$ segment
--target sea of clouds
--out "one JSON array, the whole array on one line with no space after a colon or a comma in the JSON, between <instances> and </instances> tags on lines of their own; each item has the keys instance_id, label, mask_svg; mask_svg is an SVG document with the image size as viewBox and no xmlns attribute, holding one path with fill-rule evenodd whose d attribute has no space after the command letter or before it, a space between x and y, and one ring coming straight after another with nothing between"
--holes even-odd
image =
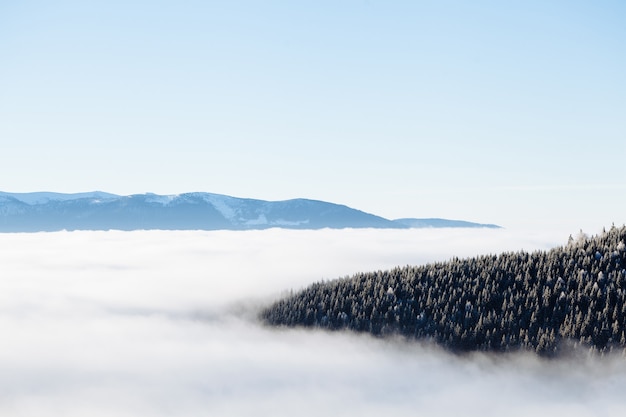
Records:
<instances>
[{"instance_id":1,"label":"sea of clouds","mask_svg":"<svg viewBox=\"0 0 626 417\"><path fill-rule=\"evenodd\" d=\"M248 232L215 231L68 232L0 235L0 416L178 416L361 416L472 415L491 416L566 415L573 416L622 416L626 411L626 359L619 355L601 358L586 356L548 362L531 355L474 355L458 357L429 346L347 333L267 328L255 321L255 311L291 289L297 290L311 283L368 271L503 251L546 249L567 242L567 234L481 229L346 230L299 231L274 229Z\"/></svg>"}]
</instances>

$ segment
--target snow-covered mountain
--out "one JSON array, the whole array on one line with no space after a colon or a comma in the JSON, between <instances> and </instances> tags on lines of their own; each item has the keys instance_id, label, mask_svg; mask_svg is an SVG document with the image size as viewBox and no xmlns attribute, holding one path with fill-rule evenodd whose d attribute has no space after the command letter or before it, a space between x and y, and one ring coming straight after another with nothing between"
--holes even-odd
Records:
<instances>
[{"instance_id":1,"label":"snow-covered mountain","mask_svg":"<svg viewBox=\"0 0 626 417\"><path fill-rule=\"evenodd\" d=\"M390 220L345 206L316 200L300 199L273 202L261 200L237 198L224 195L197 192L174 195L140 194L125 196L96 191L76 194L66 194L45 192L29 193L12 193L0 192L0 232L26 232L72 230L133 230L150 229L173 230L238 230L263 229L275 227L295 229L344 228L399 228L422 227L474 227L487 226L467 222L442 224L440 219L410 219Z\"/></svg>"}]
</instances>

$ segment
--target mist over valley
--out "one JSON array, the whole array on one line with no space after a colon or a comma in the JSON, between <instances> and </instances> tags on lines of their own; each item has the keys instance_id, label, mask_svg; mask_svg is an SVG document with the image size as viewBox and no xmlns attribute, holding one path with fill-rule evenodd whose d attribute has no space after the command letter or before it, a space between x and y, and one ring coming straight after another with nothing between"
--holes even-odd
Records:
<instances>
[{"instance_id":1,"label":"mist over valley","mask_svg":"<svg viewBox=\"0 0 626 417\"><path fill-rule=\"evenodd\" d=\"M387 270L399 265L417 265L510 250L543 250L562 244L568 236L549 232L523 233L499 229L358 229L309 231L272 229L261 231L205 231L67 232L0 235L2 275L0 294L0 326L7 335L0 350L0 413L4 416L66 416L93 415L94 410L105 416L148 415L156 416L241 415L379 415L385 413L407 416L416 414L548 415L558 410L573 416L621 415L626 407L620 388L626 381L626 365L621 355L585 356L549 362L535 355L521 354L456 356L430 344L319 330L275 329L261 324L256 317L261 308L320 279L331 280L361 271Z\"/></svg>"}]
</instances>

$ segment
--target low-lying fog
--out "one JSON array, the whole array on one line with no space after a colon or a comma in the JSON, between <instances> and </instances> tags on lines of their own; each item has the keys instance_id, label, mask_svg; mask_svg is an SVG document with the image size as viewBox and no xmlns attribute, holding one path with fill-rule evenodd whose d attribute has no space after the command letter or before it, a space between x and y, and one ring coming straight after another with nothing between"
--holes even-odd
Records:
<instances>
[{"instance_id":1,"label":"low-lying fog","mask_svg":"<svg viewBox=\"0 0 626 417\"><path fill-rule=\"evenodd\" d=\"M456 357L434 348L343 333L265 328L254 321L254 308L279 296L285 290L300 288L318 280L340 277L358 272L501 251L543 249L567 242L567 234L525 234L502 230L358 230L215 232L69 232L30 234L0 234L0 416L22 416L285 416L396 416L441 415L526 416L531 415L622 416L626 410L626 359L620 356L546 362L529 355Z\"/></svg>"}]
</instances>

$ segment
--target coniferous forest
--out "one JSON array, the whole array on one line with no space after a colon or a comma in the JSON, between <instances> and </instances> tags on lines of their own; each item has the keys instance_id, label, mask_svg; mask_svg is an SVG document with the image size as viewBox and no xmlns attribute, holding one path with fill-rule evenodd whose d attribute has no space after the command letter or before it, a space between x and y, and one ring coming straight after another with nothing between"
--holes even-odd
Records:
<instances>
[{"instance_id":1,"label":"coniferous forest","mask_svg":"<svg viewBox=\"0 0 626 417\"><path fill-rule=\"evenodd\" d=\"M401 335L407 338L432 341L454 352L531 350L546 356L553 356L571 349L582 348L605 352L626 347L626 226L614 227L590 238L582 234L575 239L570 236L567 245L547 251L511 252L416 266L399 267L391 270L357 274L352 277L317 283L275 303L261 312L261 319L270 325L315 327L337 330L346 329L381 336Z\"/></svg>"}]
</instances>

